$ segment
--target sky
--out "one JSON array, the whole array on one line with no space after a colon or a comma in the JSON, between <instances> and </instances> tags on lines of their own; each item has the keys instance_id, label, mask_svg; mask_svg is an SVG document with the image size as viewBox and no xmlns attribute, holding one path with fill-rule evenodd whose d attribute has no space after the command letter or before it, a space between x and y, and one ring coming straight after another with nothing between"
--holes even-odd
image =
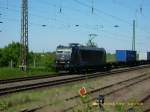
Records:
<instances>
[{"instance_id":1,"label":"sky","mask_svg":"<svg viewBox=\"0 0 150 112\"><path fill-rule=\"evenodd\" d=\"M137 21L135 29L136 33L136 50L139 52L145 52L150 51L150 43L149 45L150 37L150 17L149 13L150 9L150 0L28 0L29 24L29 30L28 28L29 34L28 38L29 40L29 50L36 52L44 52L55 51L56 47L61 44L62 45L67 45L70 43L75 43L86 44L90 37L89 34L94 34L98 35L94 37L93 41L97 43L98 47L103 47L109 52L115 52L115 50L120 49L130 50L132 47L133 24L133 20ZM18 42L20 41L21 15L21 0L0 0L0 49L7 45L13 41Z\"/></svg>"}]
</instances>

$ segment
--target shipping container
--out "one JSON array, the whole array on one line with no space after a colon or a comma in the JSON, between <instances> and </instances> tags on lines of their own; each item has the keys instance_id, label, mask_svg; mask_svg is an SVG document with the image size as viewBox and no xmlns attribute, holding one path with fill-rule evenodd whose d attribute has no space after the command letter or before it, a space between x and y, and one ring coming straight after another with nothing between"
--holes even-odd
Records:
<instances>
[{"instance_id":1,"label":"shipping container","mask_svg":"<svg viewBox=\"0 0 150 112\"><path fill-rule=\"evenodd\" d=\"M116 50L116 61L119 62L125 62L136 61L136 51L128 50Z\"/></svg>"},{"instance_id":2,"label":"shipping container","mask_svg":"<svg viewBox=\"0 0 150 112\"><path fill-rule=\"evenodd\" d=\"M139 53L138 54L138 60L147 60L147 53L141 52Z\"/></svg>"},{"instance_id":3,"label":"shipping container","mask_svg":"<svg viewBox=\"0 0 150 112\"><path fill-rule=\"evenodd\" d=\"M150 60L150 52L147 52L147 60Z\"/></svg>"}]
</instances>

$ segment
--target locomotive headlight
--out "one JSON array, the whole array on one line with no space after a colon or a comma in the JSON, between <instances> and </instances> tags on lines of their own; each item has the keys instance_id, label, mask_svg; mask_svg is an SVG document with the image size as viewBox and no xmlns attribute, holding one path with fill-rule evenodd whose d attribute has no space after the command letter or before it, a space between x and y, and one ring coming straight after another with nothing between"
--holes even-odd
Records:
<instances>
[{"instance_id":1,"label":"locomotive headlight","mask_svg":"<svg viewBox=\"0 0 150 112\"><path fill-rule=\"evenodd\" d=\"M70 62L71 61L67 61L68 65Z\"/></svg>"}]
</instances>

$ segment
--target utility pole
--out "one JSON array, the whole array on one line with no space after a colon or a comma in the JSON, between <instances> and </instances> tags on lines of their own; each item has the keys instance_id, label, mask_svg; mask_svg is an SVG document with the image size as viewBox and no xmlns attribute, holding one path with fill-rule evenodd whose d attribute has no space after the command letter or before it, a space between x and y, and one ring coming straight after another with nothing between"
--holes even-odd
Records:
<instances>
[{"instance_id":1,"label":"utility pole","mask_svg":"<svg viewBox=\"0 0 150 112\"><path fill-rule=\"evenodd\" d=\"M27 71L28 65L28 0L22 0L21 3L22 1L21 6L21 32L20 47L20 66L19 66L23 71Z\"/></svg>"},{"instance_id":2,"label":"utility pole","mask_svg":"<svg viewBox=\"0 0 150 112\"><path fill-rule=\"evenodd\" d=\"M135 51L135 20L133 20L133 33L132 46L132 50Z\"/></svg>"}]
</instances>

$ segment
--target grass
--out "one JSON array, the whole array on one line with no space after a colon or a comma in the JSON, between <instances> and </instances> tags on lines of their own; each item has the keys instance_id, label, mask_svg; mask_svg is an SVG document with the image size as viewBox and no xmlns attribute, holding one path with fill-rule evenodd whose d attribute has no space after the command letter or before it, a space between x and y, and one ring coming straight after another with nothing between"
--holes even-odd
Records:
<instances>
[{"instance_id":1,"label":"grass","mask_svg":"<svg viewBox=\"0 0 150 112\"><path fill-rule=\"evenodd\" d=\"M46 105L58 107L64 107L64 98L70 97L78 94L79 89L83 86L87 87L85 88L90 88L90 83L92 82L87 83L83 82L79 82L79 84L72 84L72 86L68 85L60 87L48 89L43 90L31 91L27 91L22 93L18 93L7 96L0 97L0 112L2 111L9 112L17 112L21 110L21 109L30 108L34 108L34 107ZM95 83L95 80L91 81L94 83Z\"/></svg>"},{"instance_id":2,"label":"grass","mask_svg":"<svg viewBox=\"0 0 150 112\"><path fill-rule=\"evenodd\" d=\"M100 109L99 106L91 106L91 104L89 103L85 105L86 104L83 104L76 108L69 112L100 112L98 111L103 112L129 112L130 109L130 112L143 112L142 107L139 105L135 105L139 103L136 101L137 102L133 101L127 101L125 102L114 102L117 104L107 105L107 103L102 106L103 108Z\"/></svg>"},{"instance_id":3,"label":"grass","mask_svg":"<svg viewBox=\"0 0 150 112\"><path fill-rule=\"evenodd\" d=\"M4 68L0 68L0 80L6 79L19 78L24 77L35 76L40 75L51 74L55 72L51 69L53 68L44 69L46 68L29 68L31 69L27 72L24 72L19 69L20 68L16 68L2 67ZM115 55L113 54L108 53L107 56L107 62L110 62L115 61Z\"/></svg>"},{"instance_id":4,"label":"grass","mask_svg":"<svg viewBox=\"0 0 150 112\"><path fill-rule=\"evenodd\" d=\"M19 93L15 94L8 97L1 97L0 104L0 111L11 112L15 112L19 111L24 108L31 108L29 107L33 108L34 106L41 105L41 106L44 105L51 105L55 106L60 105L58 106L63 105L63 100L60 98L59 98L61 94L63 95L65 94L63 94L66 90L67 92L70 87L69 86L65 87L59 88L54 88L47 90L33 92L35 91L31 91L29 92ZM75 92L74 88L73 90L70 90Z\"/></svg>"},{"instance_id":5,"label":"grass","mask_svg":"<svg viewBox=\"0 0 150 112\"><path fill-rule=\"evenodd\" d=\"M12 94L7 96L0 97L0 112L18 112L23 109L27 109L32 108L39 106L39 107L43 106L47 105L46 106L54 108L63 108L67 105L64 104L64 99L79 94L78 92L80 88L84 86L87 90L88 91L92 90L93 89L98 85L100 86L104 86L103 84L103 80L106 78L96 78L98 79L85 80L80 82L67 85L54 88L41 89L41 90L26 91L21 93ZM84 104L81 99L81 101L80 102L76 101L74 101L79 103L79 106L83 105L85 106L74 108L72 112L99 112L99 108L98 107L94 108L95 107L91 106L91 103L87 104ZM124 112L124 109L126 109L126 105L125 107L122 107L122 105L110 106L107 105L103 108L105 108L105 111L103 112L113 112L108 110L111 110L112 108L117 111L113 111L115 112ZM128 102L132 102L134 101L135 104L136 100L129 100ZM89 98L92 98L90 95ZM138 112L142 112L140 111L135 111Z\"/></svg>"},{"instance_id":6,"label":"grass","mask_svg":"<svg viewBox=\"0 0 150 112\"><path fill-rule=\"evenodd\" d=\"M0 80L5 79L10 79L14 78L27 77L32 76L43 75L50 74L54 73L54 71L50 69L48 70L49 69L37 68L32 68L27 72L22 71L18 68L13 68L3 67L5 68L0 68Z\"/></svg>"}]
</instances>

